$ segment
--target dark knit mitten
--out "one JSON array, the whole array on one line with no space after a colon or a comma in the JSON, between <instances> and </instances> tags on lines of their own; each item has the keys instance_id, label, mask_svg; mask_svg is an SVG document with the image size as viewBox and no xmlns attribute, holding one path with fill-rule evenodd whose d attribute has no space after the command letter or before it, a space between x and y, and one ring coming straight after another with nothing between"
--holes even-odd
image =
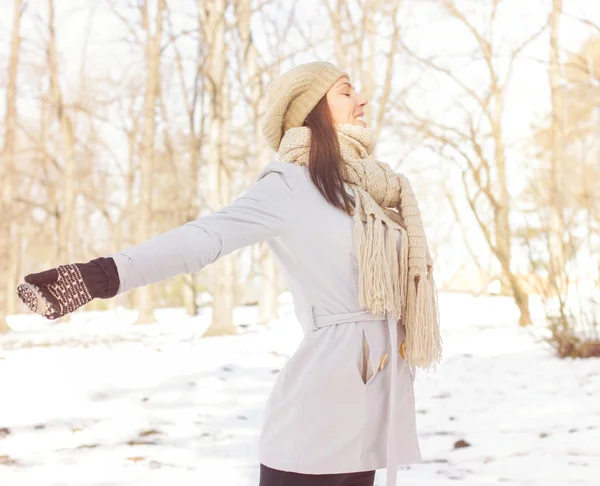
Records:
<instances>
[{"instance_id":1,"label":"dark knit mitten","mask_svg":"<svg viewBox=\"0 0 600 486\"><path fill-rule=\"evenodd\" d=\"M54 320L72 312L96 298L110 298L117 294L120 283L117 268L113 259L100 257L87 263L81 263L61 265L56 268L25 276L24 282L17 287L17 293L19 297L32 311L49 319Z\"/></svg>"}]
</instances>

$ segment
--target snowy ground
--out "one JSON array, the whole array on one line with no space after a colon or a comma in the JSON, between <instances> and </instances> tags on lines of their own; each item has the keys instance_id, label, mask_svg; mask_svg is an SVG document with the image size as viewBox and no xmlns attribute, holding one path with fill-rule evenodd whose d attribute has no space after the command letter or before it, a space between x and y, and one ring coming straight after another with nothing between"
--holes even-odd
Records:
<instances>
[{"instance_id":1,"label":"snowy ground","mask_svg":"<svg viewBox=\"0 0 600 486\"><path fill-rule=\"evenodd\" d=\"M130 326L131 313L75 313L72 324L53 324L31 315L13 317L11 323L16 332L0 337L0 486L51 486L192 485L223 486L256 486L258 482L257 443L264 404L278 372L299 343L301 333L288 303L282 305L282 320L265 329L254 326L255 308L238 308L235 314L242 336L201 339L210 315L187 319L176 310L158 313L159 324L148 326ZM538 486L600 485L600 360L558 360L539 340L543 332L541 325L528 330L518 329L516 310L509 299L440 294L445 357L436 374L418 372L415 384L418 427L424 463L400 468L398 485L423 486L449 485L453 480L469 486L495 484ZM384 485L384 470L377 472L376 485ZM470 447L454 448L459 439L469 443Z\"/></svg>"}]
</instances>

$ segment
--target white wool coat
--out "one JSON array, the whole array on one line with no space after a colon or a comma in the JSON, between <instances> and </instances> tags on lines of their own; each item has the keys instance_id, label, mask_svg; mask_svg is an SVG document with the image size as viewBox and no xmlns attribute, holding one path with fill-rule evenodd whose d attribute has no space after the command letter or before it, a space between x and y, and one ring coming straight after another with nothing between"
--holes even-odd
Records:
<instances>
[{"instance_id":1,"label":"white wool coat","mask_svg":"<svg viewBox=\"0 0 600 486\"><path fill-rule=\"evenodd\" d=\"M405 327L393 318L378 317L360 309L358 294L358 265L354 243L352 218L326 201L311 180L307 168L287 163L273 162L262 168L254 184L228 206L119 253L110 255L116 262L120 279L119 293L180 274L197 271L232 251L263 241L270 247L292 293L296 315L305 336L296 351L280 372L267 401L259 443L259 462L274 469L311 474L342 473L388 468L387 486L395 486L397 465L422 462L417 435L413 386L414 377L398 350L405 337Z\"/></svg>"}]
</instances>

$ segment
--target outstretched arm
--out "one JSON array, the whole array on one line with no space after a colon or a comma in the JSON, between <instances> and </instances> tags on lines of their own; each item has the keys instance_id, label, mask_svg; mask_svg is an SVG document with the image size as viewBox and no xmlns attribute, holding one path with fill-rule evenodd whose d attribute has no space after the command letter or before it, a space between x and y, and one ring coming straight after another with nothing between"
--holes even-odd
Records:
<instances>
[{"instance_id":1,"label":"outstretched arm","mask_svg":"<svg viewBox=\"0 0 600 486\"><path fill-rule=\"evenodd\" d=\"M289 167L279 163L271 163L262 169L253 185L229 205L208 216L204 216L121 252L96 259L86 263L67 264L38 273L26 275L24 282L17 287L17 294L32 311L51 319L56 319L75 310L96 298L109 298L123 292L180 274L197 271L234 250L282 235L290 230L294 220L293 181Z\"/></svg>"},{"instance_id":2,"label":"outstretched arm","mask_svg":"<svg viewBox=\"0 0 600 486\"><path fill-rule=\"evenodd\" d=\"M279 170L276 164L274 171L262 170L257 181L232 203L210 215L204 216L118 253L109 255L116 263L120 281L119 294L135 288L166 279L176 275L197 271L234 250L282 235L290 229L293 221L293 181L289 174Z\"/></svg>"}]
</instances>

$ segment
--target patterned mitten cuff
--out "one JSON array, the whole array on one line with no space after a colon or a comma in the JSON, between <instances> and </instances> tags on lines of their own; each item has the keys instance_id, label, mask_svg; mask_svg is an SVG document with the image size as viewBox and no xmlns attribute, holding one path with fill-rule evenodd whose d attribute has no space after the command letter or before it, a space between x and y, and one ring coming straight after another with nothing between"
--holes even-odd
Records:
<instances>
[{"instance_id":1,"label":"patterned mitten cuff","mask_svg":"<svg viewBox=\"0 0 600 486\"><path fill-rule=\"evenodd\" d=\"M116 264L112 258L107 258L101 257L84 264L75 264L79 269L83 280L92 298L98 298L105 299L113 297L117 294L120 283Z\"/></svg>"}]
</instances>

